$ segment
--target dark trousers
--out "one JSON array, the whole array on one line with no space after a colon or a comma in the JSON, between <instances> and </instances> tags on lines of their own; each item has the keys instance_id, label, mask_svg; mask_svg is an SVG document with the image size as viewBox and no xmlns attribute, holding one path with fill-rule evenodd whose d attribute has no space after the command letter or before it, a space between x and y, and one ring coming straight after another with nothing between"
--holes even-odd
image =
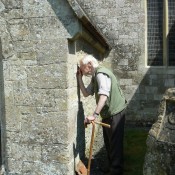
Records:
<instances>
[{"instance_id":1,"label":"dark trousers","mask_svg":"<svg viewBox=\"0 0 175 175\"><path fill-rule=\"evenodd\" d=\"M123 173L123 142L124 134L125 116L125 110L123 110L123 111L109 118L101 120L103 121L103 122L111 125L111 128L109 128L103 127L103 134L105 146L106 148L109 161L109 168L110 172L109 175L122 175Z\"/></svg>"}]
</instances>

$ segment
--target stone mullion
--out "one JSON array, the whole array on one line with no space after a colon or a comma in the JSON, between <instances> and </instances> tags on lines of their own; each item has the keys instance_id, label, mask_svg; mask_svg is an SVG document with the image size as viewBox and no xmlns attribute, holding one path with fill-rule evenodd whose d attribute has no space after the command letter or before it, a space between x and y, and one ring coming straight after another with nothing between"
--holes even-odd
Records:
<instances>
[{"instance_id":1,"label":"stone mullion","mask_svg":"<svg viewBox=\"0 0 175 175\"><path fill-rule=\"evenodd\" d=\"M168 44L167 46L168 40L167 42L168 36L168 0L164 0L164 5L163 14L164 12L163 16L164 20L163 18L163 65L166 66L168 65Z\"/></svg>"}]
</instances>

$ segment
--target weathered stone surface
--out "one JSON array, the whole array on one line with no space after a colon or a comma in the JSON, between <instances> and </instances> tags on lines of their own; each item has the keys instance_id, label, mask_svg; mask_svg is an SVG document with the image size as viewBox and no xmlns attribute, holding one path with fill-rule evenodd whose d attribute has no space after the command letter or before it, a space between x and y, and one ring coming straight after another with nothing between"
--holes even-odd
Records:
<instances>
[{"instance_id":1,"label":"weathered stone surface","mask_svg":"<svg viewBox=\"0 0 175 175\"><path fill-rule=\"evenodd\" d=\"M24 161L36 161L41 159L41 146L39 145L25 145L23 144L21 145L17 143L14 143L7 146L11 149L8 151L9 155L7 155L11 158L14 158L14 156L16 160L19 161L23 162Z\"/></svg>"},{"instance_id":2,"label":"weathered stone surface","mask_svg":"<svg viewBox=\"0 0 175 175\"><path fill-rule=\"evenodd\" d=\"M4 10L3 16L4 18L9 20L9 22L13 22L13 19L22 19L23 17L23 10L21 9L9 9L5 11Z\"/></svg>"},{"instance_id":3,"label":"weathered stone surface","mask_svg":"<svg viewBox=\"0 0 175 175\"><path fill-rule=\"evenodd\" d=\"M167 90L161 102L159 110L159 114L157 122L153 125L149 133L147 140L147 153L146 153L144 166L143 173L145 175L169 175L174 174L175 170L175 137L174 133L175 129L175 88L172 88Z\"/></svg>"},{"instance_id":4,"label":"weathered stone surface","mask_svg":"<svg viewBox=\"0 0 175 175\"><path fill-rule=\"evenodd\" d=\"M65 69L67 68L65 64L61 63L61 65L56 64L54 65L48 65L36 67L29 67L28 72L28 86L32 88L47 89L62 89L67 88L66 73L67 70Z\"/></svg>"},{"instance_id":5,"label":"weathered stone surface","mask_svg":"<svg viewBox=\"0 0 175 175\"><path fill-rule=\"evenodd\" d=\"M66 1L60 1L63 6L55 6L53 11L53 5L48 1L17 1L0 1L0 51L1 81L0 102L1 108L0 112L1 122L1 134L3 151L2 160L7 174L31 174L51 174L56 175L67 174L74 175L74 151L72 145L75 139L76 117L77 105L72 105L73 110L71 119L74 119L74 123L68 123L68 94L66 89L68 88L67 66L68 50L68 43L67 38L73 36L79 29L79 24L74 15L70 7ZM68 74L72 76L70 84L74 90L73 92L77 91L77 86L74 67ZM76 101L71 104L77 103L77 96L73 95ZM55 14L56 10L60 13ZM72 127L69 130L68 126Z\"/></svg>"},{"instance_id":6,"label":"weathered stone surface","mask_svg":"<svg viewBox=\"0 0 175 175\"><path fill-rule=\"evenodd\" d=\"M33 40L48 40L52 39L61 38L60 35L60 28L62 28L62 24L61 23L57 17L46 17L44 18L33 18L29 19L30 33L30 39ZM64 31L63 36L66 34Z\"/></svg>"},{"instance_id":7,"label":"weathered stone surface","mask_svg":"<svg viewBox=\"0 0 175 175\"><path fill-rule=\"evenodd\" d=\"M69 167L73 168L72 163L68 164L62 164L52 161L54 162L52 162L48 164L49 163L35 162L24 162L23 164L22 171L23 169L22 174L27 175L39 175L43 174L52 175L59 175L66 174L64 175L68 174L73 175L73 174L69 169Z\"/></svg>"},{"instance_id":8,"label":"weathered stone surface","mask_svg":"<svg viewBox=\"0 0 175 175\"><path fill-rule=\"evenodd\" d=\"M22 7L22 0L2 0L3 3L7 9L18 9Z\"/></svg>"},{"instance_id":9,"label":"weathered stone surface","mask_svg":"<svg viewBox=\"0 0 175 175\"><path fill-rule=\"evenodd\" d=\"M0 4L0 12L4 11L5 9L5 7L3 3L1 1Z\"/></svg>"},{"instance_id":10,"label":"weathered stone surface","mask_svg":"<svg viewBox=\"0 0 175 175\"><path fill-rule=\"evenodd\" d=\"M46 145L42 146L42 158L41 158L43 162L48 163L51 161L53 161L61 163L66 163L70 162L70 158L74 155L70 155L70 149L67 145L59 144L53 144L55 145L50 146L52 145Z\"/></svg>"},{"instance_id":11,"label":"weathered stone surface","mask_svg":"<svg viewBox=\"0 0 175 175\"><path fill-rule=\"evenodd\" d=\"M13 41L18 40L28 40L29 34L30 32L27 24L23 21L22 22L20 21L15 22L14 20L12 21L16 24L10 24L9 28L10 30L11 36Z\"/></svg>"},{"instance_id":12,"label":"weathered stone surface","mask_svg":"<svg viewBox=\"0 0 175 175\"><path fill-rule=\"evenodd\" d=\"M50 40L38 41L36 44L36 57L39 65L57 64L62 63L66 63L68 59L67 58L67 54L68 50L67 45L67 41L64 39L48 39ZM58 46L58 43L62 43L60 44Z\"/></svg>"},{"instance_id":13,"label":"weathered stone surface","mask_svg":"<svg viewBox=\"0 0 175 175\"><path fill-rule=\"evenodd\" d=\"M121 85L128 101L127 116L127 120L148 122L152 122L157 118L156 113L159 102L166 88L175 86L174 75L174 67L164 67L158 68L150 67L146 67L146 57L145 28L146 24L145 17L145 1L135 0L82 0L84 1L76 0L79 4L78 11L73 11L69 3L65 0L0 0L0 83L0 102L1 110L0 112L2 131L3 160L8 164L9 171L9 175L17 175L26 174L30 175L53 174L64 174L73 175L74 163L73 151L75 151L75 156L78 154L83 157L86 141L84 138L86 135L87 141L90 136L90 129L85 131L83 124L84 115L92 114L95 104L94 97L89 97L85 100L77 89L76 71L78 53L82 51L93 54L100 59L103 57L97 46L97 40L92 38L90 32L85 31L76 15L77 14L79 18L85 14L105 37L113 47L113 50L105 55L104 65L112 68L120 80ZM50 147L45 149L47 164L39 160L31 161L16 160L17 152L13 151L13 157L6 157L4 148L7 139L8 146L18 144L18 149L22 148L22 156L28 145L31 151L31 145L35 148L40 145L44 145ZM59 163L51 160L56 159L50 149L55 145L64 144L69 150L71 157L65 157L70 163ZM31 158L30 151L25 156ZM7 154L10 156L11 153L8 148ZM174 120L170 117L171 124ZM75 2L75 0L69 0L69 2ZM17 149L14 145L13 149Z\"/></svg>"},{"instance_id":14,"label":"weathered stone surface","mask_svg":"<svg viewBox=\"0 0 175 175\"><path fill-rule=\"evenodd\" d=\"M33 18L40 17L42 18L48 16L55 16L54 11L53 11L51 6L47 1L47 0L38 1L32 0L23 0L23 6L24 16L27 18ZM58 6L59 8L61 7L59 6ZM58 2L57 4L59 4Z\"/></svg>"}]
</instances>

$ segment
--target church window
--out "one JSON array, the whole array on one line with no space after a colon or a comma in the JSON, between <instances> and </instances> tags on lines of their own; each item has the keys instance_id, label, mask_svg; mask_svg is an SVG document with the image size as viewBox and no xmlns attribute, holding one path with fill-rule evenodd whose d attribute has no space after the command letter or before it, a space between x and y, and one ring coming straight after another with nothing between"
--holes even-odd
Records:
<instances>
[{"instance_id":1,"label":"church window","mask_svg":"<svg viewBox=\"0 0 175 175\"><path fill-rule=\"evenodd\" d=\"M173 0L147 0L147 54L148 57L147 61L147 65L150 66L175 66L175 1Z\"/></svg>"}]
</instances>

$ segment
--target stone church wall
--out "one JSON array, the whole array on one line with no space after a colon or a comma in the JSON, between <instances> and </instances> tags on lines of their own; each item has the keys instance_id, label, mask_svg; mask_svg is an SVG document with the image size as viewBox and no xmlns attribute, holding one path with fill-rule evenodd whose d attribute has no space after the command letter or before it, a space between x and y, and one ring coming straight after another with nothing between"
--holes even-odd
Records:
<instances>
[{"instance_id":1,"label":"stone church wall","mask_svg":"<svg viewBox=\"0 0 175 175\"><path fill-rule=\"evenodd\" d=\"M112 58L113 63L112 66L115 73L118 77L121 85L123 89L128 102L127 116L127 120L136 123L140 124L140 122L146 124L151 122L151 123L157 119L157 112L160 101L166 89L175 86L175 75L173 67L150 67L146 66L147 52L147 48L146 31L147 27L146 14L146 0L102 0L100 1L96 0L90 1L92 0L77 0L81 5L100 30L106 37L112 46L113 50L110 52L114 54Z\"/></svg>"},{"instance_id":2,"label":"stone church wall","mask_svg":"<svg viewBox=\"0 0 175 175\"><path fill-rule=\"evenodd\" d=\"M48 174L52 175L70 175L75 173L75 158L79 157L84 158L91 134L91 128L90 127L85 131L83 122L84 116L92 113L95 102L94 98L90 97L86 100L83 98L77 83L76 74L78 61L81 52L86 53L94 54L98 59L102 57L101 51L96 48L102 48L83 27L67 1L63 0L29 0L9 1L0 0L0 86L0 95L1 143L1 156L2 174L6 175L23 175L27 174L34 175ZM107 59L106 64L110 66L110 60ZM96 44L95 48L90 41ZM90 81L87 77L86 84ZM81 37L84 33L86 37Z\"/></svg>"},{"instance_id":3,"label":"stone church wall","mask_svg":"<svg viewBox=\"0 0 175 175\"><path fill-rule=\"evenodd\" d=\"M90 132L85 133L83 126L83 118L78 117L92 112L92 107L94 103L91 98L85 100L79 91L75 74L77 67L77 57L82 50L88 53L92 53L100 59L102 54L81 38L76 41L71 39L75 36L77 32L82 30L82 26L70 6L66 0L0 0L0 100L1 138L1 164L4 165L6 174L15 175L67 174L69 175L74 174L74 159L78 154L83 157L85 147L87 140L81 139L90 136ZM108 40L113 48L109 55L105 55L104 64L108 67L112 67L119 80L128 101L127 116L127 120L133 122L153 122L156 118L157 109L161 98L166 89L175 85L174 68L155 68L145 66L146 58L146 37L145 32L146 28L145 5L145 0L92 0L77 0L89 17Z\"/></svg>"},{"instance_id":4,"label":"stone church wall","mask_svg":"<svg viewBox=\"0 0 175 175\"><path fill-rule=\"evenodd\" d=\"M74 153L73 142L76 136L76 118L75 111L78 111L78 100L71 103L74 108L74 114L67 110L69 109L68 96L76 95L77 87L75 74L76 63L69 61L68 41L67 39L72 37L79 28L79 23L67 1L28 0L8 1L1 0L0 3L0 51L1 89L0 93L1 100L0 101L1 108L0 112L1 124L1 144L2 160L1 164L4 165L5 173L11 175L15 174L21 175L28 174L32 175L51 174L74 174ZM73 77L72 83L68 79L71 73ZM73 86L75 92L70 92Z\"/></svg>"}]
</instances>

